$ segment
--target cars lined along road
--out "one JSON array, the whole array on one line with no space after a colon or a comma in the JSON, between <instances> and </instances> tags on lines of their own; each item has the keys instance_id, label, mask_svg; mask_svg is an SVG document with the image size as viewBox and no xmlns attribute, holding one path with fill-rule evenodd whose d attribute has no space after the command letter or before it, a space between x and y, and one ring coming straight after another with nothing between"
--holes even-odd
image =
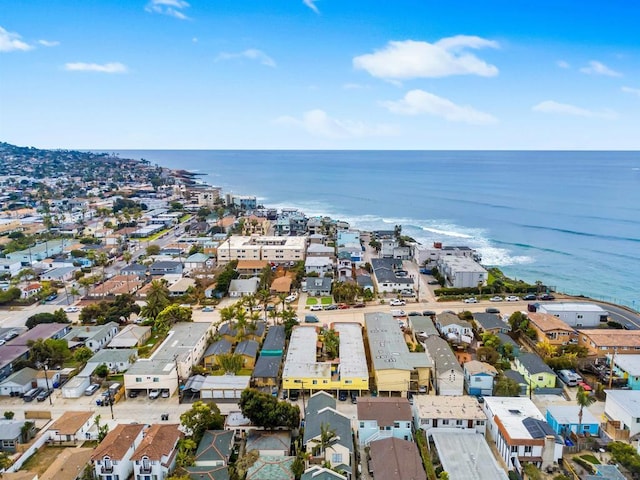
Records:
<instances>
[{"instance_id":1,"label":"cars lined along road","mask_svg":"<svg viewBox=\"0 0 640 480\"><path fill-rule=\"evenodd\" d=\"M495 296L488 299L492 302L499 302L503 301L503 298L499 296Z\"/></svg>"},{"instance_id":2,"label":"cars lined along road","mask_svg":"<svg viewBox=\"0 0 640 480\"><path fill-rule=\"evenodd\" d=\"M511 302L518 301L521 299L517 296L508 296L504 299L508 302Z\"/></svg>"},{"instance_id":3,"label":"cars lined along road","mask_svg":"<svg viewBox=\"0 0 640 480\"><path fill-rule=\"evenodd\" d=\"M337 310L338 308L338 306L334 304L330 304L323 307L324 310Z\"/></svg>"},{"instance_id":4,"label":"cars lined along road","mask_svg":"<svg viewBox=\"0 0 640 480\"><path fill-rule=\"evenodd\" d=\"M469 304L474 303L479 303L477 299L473 297L463 300L465 301L463 302Z\"/></svg>"},{"instance_id":5,"label":"cars lined along road","mask_svg":"<svg viewBox=\"0 0 640 480\"><path fill-rule=\"evenodd\" d=\"M392 306L403 306L407 303L403 300L394 298L389 301L389 305Z\"/></svg>"},{"instance_id":6,"label":"cars lined along road","mask_svg":"<svg viewBox=\"0 0 640 480\"><path fill-rule=\"evenodd\" d=\"M321 311L323 309L321 305L317 304L315 305L311 305L310 310L311 311Z\"/></svg>"}]
</instances>

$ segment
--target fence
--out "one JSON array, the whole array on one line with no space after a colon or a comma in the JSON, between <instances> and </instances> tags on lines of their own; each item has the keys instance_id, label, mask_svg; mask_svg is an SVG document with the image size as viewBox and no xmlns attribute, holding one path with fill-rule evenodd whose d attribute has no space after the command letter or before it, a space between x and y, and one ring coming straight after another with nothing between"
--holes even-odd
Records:
<instances>
[{"instance_id":1,"label":"fence","mask_svg":"<svg viewBox=\"0 0 640 480\"><path fill-rule=\"evenodd\" d=\"M25 462L43 446L47 443L50 437L49 432L45 431L40 437L36 439L28 449L15 461L13 465L7 469L7 472L15 472L19 470Z\"/></svg>"}]
</instances>

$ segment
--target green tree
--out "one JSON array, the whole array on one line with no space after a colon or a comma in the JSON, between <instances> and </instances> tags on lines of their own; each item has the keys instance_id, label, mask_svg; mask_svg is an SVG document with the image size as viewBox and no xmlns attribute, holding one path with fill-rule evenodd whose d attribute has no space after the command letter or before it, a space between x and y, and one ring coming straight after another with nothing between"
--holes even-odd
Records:
<instances>
[{"instance_id":1,"label":"green tree","mask_svg":"<svg viewBox=\"0 0 640 480\"><path fill-rule=\"evenodd\" d=\"M542 476L539 469L532 463L526 463L523 467L523 472L525 476L524 478L530 480L541 480Z\"/></svg>"},{"instance_id":2,"label":"green tree","mask_svg":"<svg viewBox=\"0 0 640 480\"><path fill-rule=\"evenodd\" d=\"M298 453L291 466L291 471L297 480L301 477L304 473L305 469L305 460L302 455Z\"/></svg>"},{"instance_id":3,"label":"green tree","mask_svg":"<svg viewBox=\"0 0 640 480\"><path fill-rule=\"evenodd\" d=\"M337 334L334 330L323 330L322 334L323 340L323 346L325 353L329 359L334 359L338 357L339 351L339 338Z\"/></svg>"},{"instance_id":4,"label":"green tree","mask_svg":"<svg viewBox=\"0 0 640 480\"><path fill-rule=\"evenodd\" d=\"M95 418L94 423L98 432L98 443L102 442L108 433L109 432L109 428L108 424L101 425L100 421L102 416L98 415Z\"/></svg>"},{"instance_id":5,"label":"green tree","mask_svg":"<svg viewBox=\"0 0 640 480\"><path fill-rule=\"evenodd\" d=\"M580 385L578 388L576 396L576 402L580 408L579 407L578 420L579 420L578 427L578 433L580 433L582 425L583 413L584 408L587 408L595 402L596 402L596 398L588 392Z\"/></svg>"},{"instance_id":6,"label":"green tree","mask_svg":"<svg viewBox=\"0 0 640 480\"><path fill-rule=\"evenodd\" d=\"M230 374L235 375L242 369L244 360L242 356L232 353L226 353L218 355L217 360L220 366L226 374Z\"/></svg>"},{"instance_id":7,"label":"green tree","mask_svg":"<svg viewBox=\"0 0 640 480\"><path fill-rule=\"evenodd\" d=\"M239 479L244 479L248 471L251 467L256 462L259 457L259 453L256 449L247 452L237 460L232 470L233 474L232 478Z\"/></svg>"},{"instance_id":8,"label":"green tree","mask_svg":"<svg viewBox=\"0 0 640 480\"><path fill-rule=\"evenodd\" d=\"M184 412L180 417L181 423L186 430L195 442L199 443L203 435L206 430L215 430L222 429L224 425L224 420L216 404L211 404L200 401L193 402L192 408Z\"/></svg>"},{"instance_id":9,"label":"green tree","mask_svg":"<svg viewBox=\"0 0 640 480\"><path fill-rule=\"evenodd\" d=\"M326 451L331 448L335 444L338 439L336 431L331 429L329 424L321 423L320 428L320 436L317 438L309 441L315 445L312 448L312 452L314 456L321 456L326 458Z\"/></svg>"},{"instance_id":10,"label":"green tree","mask_svg":"<svg viewBox=\"0 0 640 480\"><path fill-rule=\"evenodd\" d=\"M145 252L147 256L155 256L159 254L161 249L160 250L160 246L155 244L152 244L147 246Z\"/></svg>"},{"instance_id":11,"label":"green tree","mask_svg":"<svg viewBox=\"0 0 640 480\"><path fill-rule=\"evenodd\" d=\"M488 363L495 366L498 362L500 358L498 351L494 348L486 346L478 348L476 352L478 360Z\"/></svg>"},{"instance_id":12,"label":"green tree","mask_svg":"<svg viewBox=\"0 0 640 480\"><path fill-rule=\"evenodd\" d=\"M3 415L6 420L11 420L14 418L15 414L13 411L5 411Z\"/></svg>"},{"instance_id":13,"label":"green tree","mask_svg":"<svg viewBox=\"0 0 640 480\"><path fill-rule=\"evenodd\" d=\"M103 379L107 377L109 373L109 369L107 365L103 363L103 364L99 365L94 371L94 374L99 377Z\"/></svg>"},{"instance_id":14,"label":"green tree","mask_svg":"<svg viewBox=\"0 0 640 480\"><path fill-rule=\"evenodd\" d=\"M92 350L85 346L83 346L76 349L73 354L73 359L77 362L82 363L86 363L93 355L93 354Z\"/></svg>"},{"instance_id":15,"label":"green tree","mask_svg":"<svg viewBox=\"0 0 640 480\"><path fill-rule=\"evenodd\" d=\"M514 380L510 378L503 375L500 375L497 380L494 389L494 395L502 397L516 397L520 395L520 385Z\"/></svg>"},{"instance_id":16,"label":"green tree","mask_svg":"<svg viewBox=\"0 0 640 480\"><path fill-rule=\"evenodd\" d=\"M235 270L237 266L237 260L233 260L226 265L223 270L218 276L216 280L216 291L225 294L228 292L229 286L232 280L236 279L239 275L237 271Z\"/></svg>"},{"instance_id":17,"label":"green tree","mask_svg":"<svg viewBox=\"0 0 640 480\"><path fill-rule=\"evenodd\" d=\"M29 317L24 325L29 329L33 329L32 328L39 324L54 323L70 323L70 322L66 314L62 309L58 309L53 313L43 312L35 314Z\"/></svg>"},{"instance_id":18,"label":"green tree","mask_svg":"<svg viewBox=\"0 0 640 480\"><path fill-rule=\"evenodd\" d=\"M255 425L268 429L273 429L279 426L293 428L298 428L300 421L300 411L298 405L293 405L285 401L279 401L271 395L252 389L247 389L242 392L239 405L244 416L252 421Z\"/></svg>"},{"instance_id":19,"label":"green tree","mask_svg":"<svg viewBox=\"0 0 640 480\"><path fill-rule=\"evenodd\" d=\"M3 475L3 472L11 466L13 462L12 462L11 458L8 453L4 451L0 451L0 479Z\"/></svg>"},{"instance_id":20,"label":"green tree","mask_svg":"<svg viewBox=\"0 0 640 480\"><path fill-rule=\"evenodd\" d=\"M42 338L35 340L30 340L26 343L29 348L29 361L36 366L43 364L51 366L61 365L71 356L68 346L67 341L62 339L43 339Z\"/></svg>"},{"instance_id":21,"label":"green tree","mask_svg":"<svg viewBox=\"0 0 640 480\"><path fill-rule=\"evenodd\" d=\"M173 304L168 306L159 313L156 318L156 321L162 321L166 322L170 326L176 323L181 322L192 322L192 309L187 307L182 307L178 305Z\"/></svg>"},{"instance_id":22,"label":"green tree","mask_svg":"<svg viewBox=\"0 0 640 480\"><path fill-rule=\"evenodd\" d=\"M160 280L153 280L147 294L146 305L141 310L142 316L155 320L159 314L161 312L170 304L168 288L164 282Z\"/></svg>"}]
</instances>

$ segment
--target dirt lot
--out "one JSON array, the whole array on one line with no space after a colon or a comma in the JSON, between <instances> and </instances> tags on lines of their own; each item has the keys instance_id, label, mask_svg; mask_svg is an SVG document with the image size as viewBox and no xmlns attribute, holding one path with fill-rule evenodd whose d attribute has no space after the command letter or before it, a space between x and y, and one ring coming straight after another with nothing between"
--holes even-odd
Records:
<instances>
[{"instance_id":1,"label":"dirt lot","mask_svg":"<svg viewBox=\"0 0 640 480\"><path fill-rule=\"evenodd\" d=\"M22 470L29 470L38 474L40 477L63 450L68 447L44 446L25 462L21 469Z\"/></svg>"}]
</instances>

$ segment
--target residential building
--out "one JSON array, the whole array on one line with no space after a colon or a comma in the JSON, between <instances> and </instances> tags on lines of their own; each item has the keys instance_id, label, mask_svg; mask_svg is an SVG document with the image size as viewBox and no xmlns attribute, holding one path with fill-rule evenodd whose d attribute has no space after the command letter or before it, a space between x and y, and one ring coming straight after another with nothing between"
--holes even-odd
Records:
<instances>
[{"instance_id":1,"label":"residential building","mask_svg":"<svg viewBox=\"0 0 640 480\"><path fill-rule=\"evenodd\" d=\"M403 290L409 289L413 289L414 279L408 276L398 275L402 271L402 261L391 258L372 258L371 262L373 269L373 273L377 287L378 293L396 293Z\"/></svg>"},{"instance_id":2,"label":"residential building","mask_svg":"<svg viewBox=\"0 0 640 480\"><path fill-rule=\"evenodd\" d=\"M12 277L18 274L23 267L21 263L18 259L11 260L10 258L0 258L0 276L7 275L7 274Z\"/></svg>"},{"instance_id":3,"label":"residential building","mask_svg":"<svg viewBox=\"0 0 640 480\"><path fill-rule=\"evenodd\" d=\"M220 244L217 251L218 257L218 264L225 264L232 260L264 260L268 262L278 263L303 261L305 259L306 243L306 238L294 236L253 236L249 237L233 235Z\"/></svg>"},{"instance_id":4,"label":"residential building","mask_svg":"<svg viewBox=\"0 0 640 480\"><path fill-rule=\"evenodd\" d=\"M466 246L444 246L439 242L435 242L431 246L418 244L414 246L414 256L415 260L418 265L431 264L435 264L444 257L460 257L477 258L477 252L471 248Z\"/></svg>"},{"instance_id":5,"label":"residential building","mask_svg":"<svg viewBox=\"0 0 640 480\"><path fill-rule=\"evenodd\" d=\"M185 468L191 478L207 480L219 480L223 478L228 480L228 471L229 461L233 451L234 439L234 432L230 430L209 430L205 431L199 444L195 455L194 464Z\"/></svg>"},{"instance_id":6,"label":"residential building","mask_svg":"<svg viewBox=\"0 0 640 480\"><path fill-rule=\"evenodd\" d=\"M332 259L335 255L335 251L334 247L327 246L321 243L311 243L308 247L306 252L307 258L312 257L324 257Z\"/></svg>"},{"instance_id":7,"label":"residential building","mask_svg":"<svg viewBox=\"0 0 640 480\"><path fill-rule=\"evenodd\" d=\"M204 270L214 266L214 260L207 255L203 253L195 253L185 259L185 268L188 270Z\"/></svg>"},{"instance_id":8,"label":"residential building","mask_svg":"<svg viewBox=\"0 0 640 480\"><path fill-rule=\"evenodd\" d=\"M203 356L204 368L211 369L218 365L219 365L218 360L219 355L224 355L228 354L232 352L232 343L226 339L222 338L208 346Z\"/></svg>"},{"instance_id":9,"label":"residential building","mask_svg":"<svg viewBox=\"0 0 640 480\"><path fill-rule=\"evenodd\" d=\"M236 269L241 278L245 278L258 277L261 273L263 269L269 265L269 262L262 260L238 260L238 263Z\"/></svg>"},{"instance_id":10,"label":"residential building","mask_svg":"<svg viewBox=\"0 0 640 480\"><path fill-rule=\"evenodd\" d=\"M0 383L0 396L19 396L27 392L35 386L36 382L37 371L34 369L29 367L25 367L11 374Z\"/></svg>"},{"instance_id":11,"label":"residential building","mask_svg":"<svg viewBox=\"0 0 640 480\"><path fill-rule=\"evenodd\" d=\"M511 330L510 325L502 320L499 315L482 312L475 312L473 315L473 319L478 327L478 331L481 333L489 332L495 334L501 333L506 334Z\"/></svg>"},{"instance_id":12,"label":"residential building","mask_svg":"<svg viewBox=\"0 0 640 480\"><path fill-rule=\"evenodd\" d=\"M283 355L272 356L260 354L260 355L256 363L251 376L251 384L256 388L266 388L271 391L276 390L279 383L279 376Z\"/></svg>"},{"instance_id":13,"label":"residential building","mask_svg":"<svg viewBox=\"0 0 640 480\"><path fill-rule=\"evenodd\" d=\"M90 431L94 425L94 412L88 411L65 411L47 430L50 439L54 442L83 442L91 437Z\"/></svg>"},{"instance_id":14,"label":"residential building","mask_svg":"<svg viewBox=\"0 0 640 480\"><path fill-rule=\"evenodd\" d=\"M619 423L619 429L628 432L627 439L640 433L640 391L634 390L605 390L606 397L604 413L610 421Z\"/></svg>"},{"instance_id":15,"label":"residential building","mask_svg":"<svg viewBox=\"0 0 640 480\"><path fill-rule=\"evenodd\" d=\"M241 356L243 360L243 368L251 369L255 366L256 358L259 348L259 343L254 340L244 340L237 344L234 350L234 354Z\"/></svg>"},{"instance_id":16,"label":"residential building","mask_svg":"<svg viewBox=\"0 0 640 480\"><path fill-rule=\"evenodd\" d=\"M238 333L235 322L225 322L218 328L218 334L233 344L237 343L238 337ZM261 342L265 334L266 329L266 325L264 321L257 321L254 328L251 329L247 328L243 337L245 339L249 339Z\"/></svg>"},{"instance_id":17,"label":"residential building","mask_svg":"<svg viewBox=\"0 0 640 480\"><path fill-rule=\"evenodd\" d=\"M0 452L7 452L11 454L17 452L19 444L27 443L35 432L35 426L32 421L33 428L29 431L28 426L25 431L27 420L10 419L2 418L0 421Z\"/></svg>"},{"instance_id":18,"label":"residential building","mask_svg":"<svg viewBox=\"0 0 640 480\"><path fill-rule=\"evenodd\" d=\"M580 435L589 435L597 437L599 433L599 421L587 408L583 408L582 413L582 419L579 418L580 408L578 405L548 405L546 415L546 420L556 434L567 437L572 433Z\"/></svg>"},{"instance_id":19,"label":"residential building","mask_svg":"<svg viewBox=\"0 0 640 480\"><path fill-rule=\"evenodd\" d=\"M253 277L248 279L235 279L230 282L228 293L231 298L239 298L250 295L255 295L257 292L260 283L260 279L257 277Z\"/></svg>"},{"instance_id":20,"label":"residential building","mask_svg":"<svg viewBox=\"0 0 640 480\"><path fill-rule=\"evenodd\" d=\"M427 436L436 431L453 429L478 433L484 435L486 430L486 416L476 398L471 396L413 395L412 411L415 428L424 430Z\"/></svg>"},{"instance_id":21,"label":"residential building","mask_svg":"<svg viewBox=\"0 0 640 480\"><path fill-rule=\"evenodd\" d=\"M436 315L435 325L439 332L448 340L453 342L470 344L473 339L472 325L468 321L460 319L457 315L445 312Z\"/></svg>"},{"instance_id":22,"label":"residential building","mask_svg":"<svg viewBox=\"0 0 640 480\"><path fill-rule=\"evenodd\" d=\"M288 456L284 457L278 456L260 456L252 466L248 470L245 480L262 480L267 479L290 480L296 479L291 470L295 457Z\"/></svg>"},{"instance_id":23,"label":"residential building","mask_svg":"<svg viewBox=\"0 0 640 480\"><path fill-rule=\"evenodd\" d=\"M280 356L284 353L285 339L285 328L281 325L273 325L268 328L266 336L264 340L260 354L262 356Z\"/></svg>"},{"instance_id":24,"label":"residential building","mask_svg":"<svg viewBox=\"0 0 640 480\"><path fill-rule=\"evenodd\" d=\"M437 264L439 271L446 280L447 286L455 288L472 288L481 285L486 285L488 278L488 271L472 258L464 256L447 256L441 257Z\"/></svg>"},{"instance_id":25,"label":"residential building","mask_svg":"<svg viewBox=\"0 0 640 480\"><path fill-rule=\"evenodd\" d=\"M608 354L614 354L618 355L625 354L640 354L640 330L601 329L591 329L587 330L578 330L578 344L583 347L587 348L589 356L604 357Z\"/></svg>"},{"instance_id":26,"label":"residential building","mask_svg":"<svg viewBox=\"0 0 640 480\"><path fill-rule=\"evenodd\" d=\"M320 297L321 296L327 296L331 295L332 279L328 277L323 277L317 278L311 277L307 277L305 282L308 296Z\"/></svg>"},{"instance_id":27,"label":"residential building","mask_svg":"<svg viewBox=\"0 0 640 480\"><path fill-rule=\"evenodd\" d=\"M431 336L439 336L439 333L430 316L415 315L407 317L407 326L409 330L411 330L415 340L422 343L427 338Z\"/></svg>"},{"instance_id":28,"label":"residential building","mask_svg":"<svg viewBox=\"0 0 640 480\"><path fill-rule=\"evenodd\" d=\"M577 332L565 322L556 316L544 313L534 312L529 312L527 315L529 319L529 324L535 331L539 342L546 342L555 346L568 344L577 342Z\"/></svg>"},{"instance_id":29,"label":"residential building","mask_svg":"<svg viewBox=\"0 0 640 480\"><path fill-rule=\"evenodd\" d=\"M509 345L508 349L510 354L514 357L518 357L520 354L520 345L512 339L509 335L502 333L498 333L497 336L500 340L501 344L499 348L500 353L503 355L505 354L505 349L504 351L505 346Z\"/></svg>"},{"instance_id":30,"label":"residential building","mask_svg":"<svg viewBox=\"0 0 640 480\"><path fill-rule=\"evenodd\" d=\"M465 382L465 386L469 395L482 396L489 396L493 394L494 381L498 374L497 369L488 363L475 360L464 363L463 367Z\"/></svg>"},{"instance_id":31,"label":"residential building","mask_svg":"<svg viewBox=\"0 0 640 480\"><path fill-rule=\"evenodd\" d=\"M572 327L578 328L589 327L599 327L602 323L607 322L609 313L600 306L594 303L585 303L554 302L550 303L539 303L537 310L538 312L555 316L559 318Z\"/></svg>"},{"instance_id":32,"label":"residential building","mask_svg":"<svg viewBox=\"0 0 640 480\"><path fill-rule=\"evenodd\" d=\"M502 467L497 462L484 436L475 434L462 434L438 429L431 433L443 470L447 472L450 480L508 480L508 476Z\"/></svg>"},{"instance_id":33,"label":"residential building","mask_svg":"<svg viewBox=\"0 0 640 480\"><path fill-rule=\"evenodd\" d=\"M37 244L27 249L8 253L4 256L11 261L19 261L24 266L28 266L35 262L41 261L47 258L56 256L63 253L65 240L50 240L46 242Z\"/></svg>"},{"instance_id":34,"label":"residential building","mask_svg":"<svg viewBox=\"0 0 640 480\"><path fill-rule=\"evenodd\" d=\"M288 456L291 452L291 447L292 439L290 430L250 430L246 436L245 451L257 450L260 456Z\"/></svg>"},{"instance_id":35,"label":"residential building","mask_svg":"<svg viewBox=\"0 0 640 480\"><path fill-rule=\"evenodd\" d=\"M133 464L131 460L133 454L136 449L142 442L145 425L141 424L117 424L113 430L109 431L105 437L96 448L91 457L95 478L99 480L122 479L126 479L130 477L133 471Z\"/></svg>"},{"instance_id":36,"label":"residential building","mask_svg":"<svg viewBox=\"0 0 640 480\"><path fill-rule=\"evenodd\" d=\"M406 397L359 397L357 405L357 416L359 423L357 434L359 445L369 446L374 441L392 437L405 440L412 440L412 416L411 405Z\"/></svg>"},{"instance_id":37,"label":"residential building","mask_svg":"<svg viewBox=\"0 0 640 480\"><path fill-rule=\"evenodd\" d=\"M71 329L63 339L67 341L70 349L74 349L83 346L88 348L95 353L107 345L118 333L118 324L114 322L109 322L103 325L71 327Z\"/></svg>"},{"instance_id":38,"label":"residential building","mask_svg":"<svg viewBox=\"0 0 640 480\"><path fill-rule=\"evenodd\" d=\"M510 470L514 469L521 473L523 463L532 463L540 469L544 469L558 461L562 457L563 443L551 428L538 409L530 399L521 397L484 397L483 409L488 419L489 431L498 451Z\"/></svg>"},{"instance_id":39,"label":"residential building","mask_svg":"<svg viewBox=\"0 0 640 480\"><path fill-rule=\"evenodd\" d=\"M183 271L183 264L178 261L160 260L153 263L149 268L149 272L151 276L160 276L170 274L181 275Z\"/></svg>"},{"instance_id":40,"label":"residential building","mask_svg":"<svg viewBox=\"0 0 640 480\"><path fill-rule=\"evenodd\" d=\"M109 348L98 351L88 362L96 365L96 366L104 364L108 367L110 372L122 373L128 370L138 357L138 352L136 348L128 349L113 349Z\"/></svg>"},{"instance_id":41,"label":"residential building","mask_svg":"<svg viewBox=\"0 0 640 480\"><path fill-rule=\"evenodd\" d=\"M628 354L626 355L607 355L609 362L613 361L613 370L615 376L627 379L627 386L633 390L640 390L640 354ZM2 391L2 387L0 384L0 392Z\"/></svg>"},{"instance_id":42,"label":"residential building","mask_svg":"<svg viewBox=\"0 0 640 480\"><path fill-rule=\"evenodd\" d=\"M519 396L524 396L528 395L529 389L529 385L527 381L523 375L516 370L508 369L501 374L512 380L518 384L520 388Z\"/></svg>"},{"instance_id":43,"label":"residential building","mask_svg":"<svg viewBox=\"0 0 640 480\"><path fill-rule=\"evenodd\" d=\"M521 373L532 389L545 388L556 388L557 378L555 373L536 353L520 353L520 356L514 359L513 363L515 370Z\"/></svg>"},{"instance_id":44,"label":"residential building","mask_svg":"<svg viewBox=\"0 0 640 480\"><path fill-rule=\"evenodd\" d=\"M337 411L335 398L325 392L316 392L309 398L305 412L305 426L303 440L303 445L306 452L312 455L312 463L328 462L332 469L349 476L353 473L354 449L351 425L351 419ZM322 451L319 445L322 432L328 430L333 431L335 435L332 447Z\"/></svg>"},{"instance_id":45,"label":"residential building","mask_svg":"<svg viewBox=\"0 0 640 480\"><path fill-rule=\"evenodd\" d=\"M308 274L315 273L319 276L324 276L325 273L333 273L333 262L331 258L327 257L313 256L315 257L307 257L305 261L305 272Z\"/></svg>"},{"instance_id":46,"label":"residential building","mask_svg":"<svg viewBox=\"0 0 640 480\"><path fill-rule=\"evenodd\" d=\"M225 375L212 375L204 377L198 389L201 399L234 399L239 400L242 393L245 389L249 388L251 377L244 375L223 374ZM196 390L193 386L191 390Z\"/></svg>"},{"instance_id":47,"label":"residential building","mask_svg":"<svg viewBox=\"0 0 640 480\"><path fill-rule=\"evenodd\" d=\"M144 345L151 336L151 332L152 328L149 326L145 326L129 324L124 327L111 341L108 345L108 349L126 349L138 347Z\"/></svg>"},{"instance_id":48,"label":"residential building","mask_svg":"<svg viewBox=\"0 0 640 480\"><path fill-rule=\"evenodd\" d=\"M451 396L464 394L464 372L452 350L448 343L444 339L434 336L430 336L423 342L427 353L434 365L433 382L434 387L438 395L449 395Z\"/></svg>"},{"instance_id":49,"label":"residential building","mask_svg":"<svg viewBox=\"0 0 640 480\"><path fill-rule=\"evenodd\" d=\"M160 480L164 480L172 473L175 468L178 449L178 442L183 436L178 424L153 424L146 430L142 441L131 457L133 464L134 478L137 480L146 480L149 478Z\"/></svg>"},{"instance_id":50,"label":"residential building","mask_svg":"<svg viewBox=\"0 0 640 480\"><path fill-rule=\"evenodd\" d=\"M189 292L190 288L192 291L196 285L195 279L184 277L168 286L169 295L172 297L177 297L185 295Z\"/></svg>"},{"instance_id":51,"label":"residential building","mask_svg":"<svg viewBox=\"0 0 640 480\"><path fill-rule=\"evenodd\" d=\"M379 440L371 442L369 454L371 458L370 465L372 475L374 479L421 480L427 480L427 478L417 446L414 442L402 439L393 437Z\"/></svg>"},{"instance_id":52,"label":"residential building","mask_svg":"<svg viewBox=\"0 0 640 480\"><path fill-rule=\"evenodd\" d=\"M347 480L347 477L332 470L327 468L316 465L309 467L304 473L301 477L301 480Z\"/></svg>"},{"instance_id":53,"label":"residential building","mask_svg":"<svg viewBox=\"0 0 640 480\"><path fill-rule=\"evenodd\" d=\"M431 375L434 363L431 358L423 352L410 352L398 323L389 313L365 313L366 340L372 363L374 377L379 393L399 392L404 396L410 391L429 390L431 383Z\"/></svg>"},{"instance_id":54,"label":"residential building","mask_svg":"<svg viewBox=\"0 0 640 480\"><path fill-rule=\"evenodd\" d=\"M313 391L322 390L342 390L365 391L369 389L369 376L362 335L362 327L356 323L337 323L333 327L339 338L339 355L337 359L322 361L317 358L316 347L318 340L318 333L316 327L306 326L298 326L293 329L290 340L282 376L282 388L287 390L300 389Z\"/></svg>"}]
</instances>

